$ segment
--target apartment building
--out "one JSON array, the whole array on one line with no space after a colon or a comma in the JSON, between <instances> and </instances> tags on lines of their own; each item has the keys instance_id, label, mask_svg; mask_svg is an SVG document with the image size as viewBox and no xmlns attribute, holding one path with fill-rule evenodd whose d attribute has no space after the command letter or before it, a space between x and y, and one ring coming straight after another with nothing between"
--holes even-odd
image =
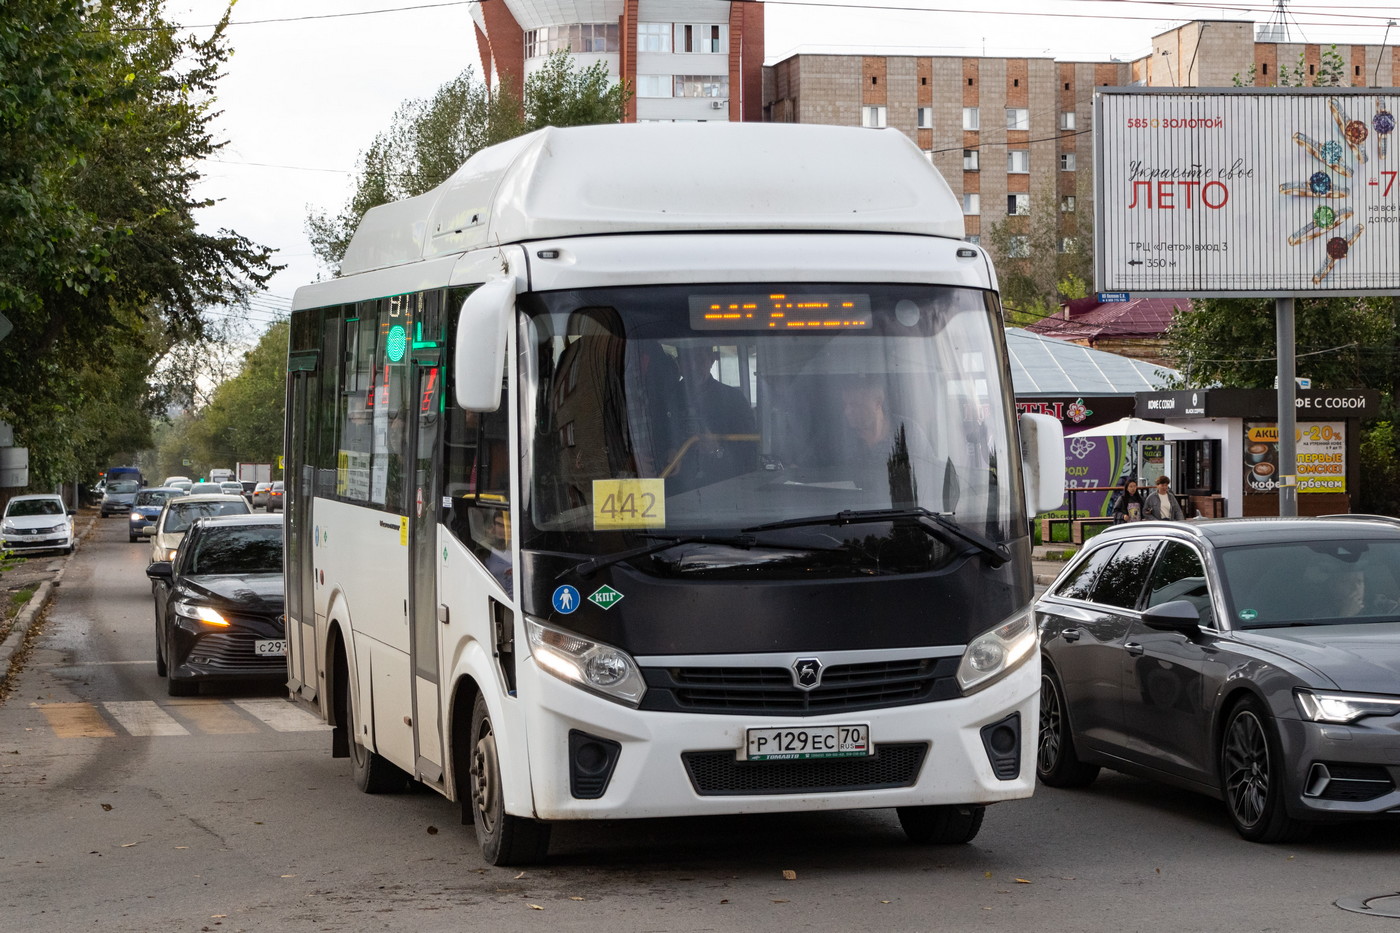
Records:
<instances>
[{"instance_id":1,"label":"apartment building","mask_svg":"<svg viewBox=\"0 0 1400 933\"><path fill-rule=\"evenodd\" d=\"M769 67L765 76L765 119L780 122L829 123L899 129L924 150L963 201L968 239L975 241L1000 221L1042 210L1055 211L1062 250L1075 236L1090 234L1092 219L1092 105L1096 86L1232 86L1236 76L1260 86L1277 85L1282 71L1290 84L1297 69L1306 84L1328 74L1330 45L1287 43L1276 29L1237 21L1194 21L1153 37L1151 53L1133 61L1075 62L1041 58L795 54ZM1400 86L1400 47L1337 46L1343 86Z\"/></svg>"},{"instance_id":2,"label":"apartment building","mask_svg":"<svg viewBox=\"0 0 1400 933\"><path fill-rule=\"evenodd\" d=\"M507 79L517 87L553 52L568 48L583 69L598 61L606 63L610 75L633 86L634 94L628 104L627 121L760 121L763 113L764 4L726 0L479 0L470 5L483 70L488 82Z\"/></svg>"}]
</instances>

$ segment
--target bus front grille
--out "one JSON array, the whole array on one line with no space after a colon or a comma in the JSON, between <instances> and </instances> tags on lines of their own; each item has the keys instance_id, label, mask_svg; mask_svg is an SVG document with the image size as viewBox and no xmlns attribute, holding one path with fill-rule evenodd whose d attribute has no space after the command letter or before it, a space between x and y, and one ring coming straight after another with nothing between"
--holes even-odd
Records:
<instances>
[{"instance_id":1,"label":"bus front grille","mask_svg":"<svg viewBox=\"0 0 1400 933\"><path fill-rule=\"evenodd\" d=\"M792 673L788 668L704 667L644 668L643 672L648 688L641 706L647 710L728 714L793 715L822 715L917 704L959 697L955 676L959 661L958 657L893 660L831 666L823 671L821 685L806 691L795 686Z\"/></svg>"},{"instance_id":2,"label":"bus front grille","mask_svg":"<svg viewBox=\"0 0 1400 933\"><path fill-rule=\"evenodd\" d=\"M682 758L695 791L701 796L814 794L907 787L916 783L928 750L927 743L893 743L875 746L875 755L865 758L817 759L748 762L737 760L734 750L703 751L684 753Z\"/></svg>"}]
</instances>

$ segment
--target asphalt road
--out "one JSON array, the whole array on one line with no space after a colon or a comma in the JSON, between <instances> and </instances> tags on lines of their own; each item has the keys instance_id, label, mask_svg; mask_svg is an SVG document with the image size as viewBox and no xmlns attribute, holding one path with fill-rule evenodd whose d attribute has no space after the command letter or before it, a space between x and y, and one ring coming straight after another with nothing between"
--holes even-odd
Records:
<instances>
[{"instance_id":1,"label":"asphalt road","mask_svg":"<svg viewBox=\"0 0 1400 933\"><path fill-rule=\"evenodd\" d=\"M920 848L907 843L891 811L568 824L557 827L550 862L524 871L485 866L455 807L431 791L373 798L354 789L346 761L330 759L327 732L271 688L172 700L153 671L153 625L143 546L126 543L122 522L100 521L68 567L37 644L0 711L0 925L26 933L102 931L528 931L929 930L1026 931L1400 931L1400 921L1345 912L1333 904L1340 897L1400 892L1400 836L1394 823L1328 829L1306 844L1264 848L1238 839L1216 801L1111 774L1086 791L1040 790L1033 799L990 808L981 836L968 846ZM1377 907L1400 908L1397 894Z\"/></svg>"}]
</instances>

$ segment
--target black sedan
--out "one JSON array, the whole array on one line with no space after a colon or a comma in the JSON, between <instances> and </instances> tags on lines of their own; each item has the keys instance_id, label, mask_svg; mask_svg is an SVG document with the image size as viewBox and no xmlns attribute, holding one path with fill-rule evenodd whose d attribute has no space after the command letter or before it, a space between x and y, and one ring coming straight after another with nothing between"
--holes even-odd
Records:
<instances>
[{"instance_id":1,"label":"black sedan","mask_svg":"<svg viewBox=\"0 0 1400 933\"><path fill-rule=\"evenodd\" d=\"M284 679L286 675L282 564L283 540L281 516L230 515L200 519L190 527L172 561L156 561L146 569L154 584L157 674L166 678L169 696L189 696L198 692L200 683Z\"/></svg>"},{"instance_id":2,"label":"black sedan","mask_svg":"<svg viewBox=\"0 0 1400 933\"><path fill-rule=\"evenodd\" d=\"M1247 840L1269 842L1300 839L1319 821L1400 815L1400 521L1376 517L1336 516L1323 518L1150 522L1118 526L1095 537L1037 602L1043 662L1037 771L1041 782L1056 787L1087 786L1103 767L1164 781L1222 798L1236 830Z\"/></svg>"}]
</instances>

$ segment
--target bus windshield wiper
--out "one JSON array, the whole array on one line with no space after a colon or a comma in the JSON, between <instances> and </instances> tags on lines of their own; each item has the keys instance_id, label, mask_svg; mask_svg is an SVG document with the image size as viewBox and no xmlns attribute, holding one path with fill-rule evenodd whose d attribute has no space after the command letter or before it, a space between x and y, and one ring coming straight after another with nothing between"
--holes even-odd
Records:
<instances>
[{"instance_id":1,"label":"bus windshield wiper","mask_svg":"<svg viewBox=\"0 0 1400 933\"><path fill-rule=\"evenodd\" d=\"M686 543L700 543L723 544L747 549L757 545L757 540L751 534L727 536L693 535L663 536L645 533L642 537L658 539L648 544L604 555L595 556L561 572L556 579L571 573L586 577L600 569L632 558L644 556Z\"/></svg>"},{"instance_id":2,"label":"bus windshield wiper","mask_svg":"<svg viewBox=\"0 0 1400 933\"><path fill-rule=\"evenodd\" d=\"M986 555L994 567L999 567L1010 561L1011 555L1006 547L962 526L943 514L921 507L900 509L848 510L829 515L779 521L744 528L740 531L745 534L777 529L822 525L864 524L914 518L920 527L927 531L945 533L972 545Z\"/></svg>"}]
</instances>

